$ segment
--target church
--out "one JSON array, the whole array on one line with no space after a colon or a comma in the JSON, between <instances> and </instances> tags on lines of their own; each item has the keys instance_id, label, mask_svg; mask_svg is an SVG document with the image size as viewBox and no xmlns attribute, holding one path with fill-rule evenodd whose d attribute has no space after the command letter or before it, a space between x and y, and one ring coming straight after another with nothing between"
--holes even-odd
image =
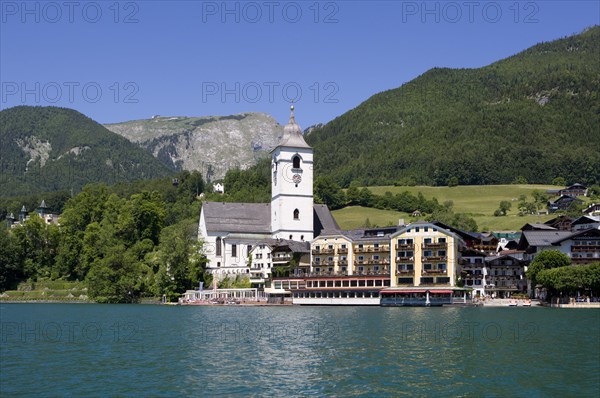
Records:
<instances>
[{"instance_id":1,"label":"church","mask_svg":"<svg viewBox=\"0 0 600 398\"><path fill-rule=\"evenodd\" d=\"M207 271L219 279L229 276L246 275L253 282L260 286L270 275L274 266L287 263L295 253L302 263L310 264L310 242L324 231L330 233L340 230L326 205L313 204L313 150L305 141L300 127L296 122L292 105L289 121L278 144L271 152L271 203L234 203L204 202L201 211L198 234L199 240L204 242L204 251L207 258Z\"/></svg>"}]
</instances>

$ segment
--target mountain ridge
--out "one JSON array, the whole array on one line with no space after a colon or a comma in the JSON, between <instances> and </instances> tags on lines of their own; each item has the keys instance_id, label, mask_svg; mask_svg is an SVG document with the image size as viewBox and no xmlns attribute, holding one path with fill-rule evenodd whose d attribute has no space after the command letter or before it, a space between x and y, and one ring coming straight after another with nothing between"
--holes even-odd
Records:
<instances>
[{"instance_id":1,"label":"mountain ridge","mask_svg":"<svg viewBox=\"0 0 600 398\"><path fill-rule=\"evenodd\" d=\"M0 111L0 164L2 168L2 177L0 181L0 196L11 196L49 191L68 190L79 190L86 184L96 182L111 183L171 175L175 171L165 166L126 139L111 132L90 118L73 109L50 106L17 106Z\"/></svg>"},{"instance_id":2,"label":"mountain ridge","mask_svg":"<svg viewBox=\"0 0 600 398\"><path fill-rule=\"evenodd\" d=\"M234 115L189 117L183 116L155 116L151 118L104 125L109 130L126 138L142 148L166 165L177 170L199 170L207 181L223 179L227 170L236 168L245 169L256 164L258 160L266 156L276 145L284 129L276 120L266 113L252 113L248 112Z\"/></svg>"}]
</instances>

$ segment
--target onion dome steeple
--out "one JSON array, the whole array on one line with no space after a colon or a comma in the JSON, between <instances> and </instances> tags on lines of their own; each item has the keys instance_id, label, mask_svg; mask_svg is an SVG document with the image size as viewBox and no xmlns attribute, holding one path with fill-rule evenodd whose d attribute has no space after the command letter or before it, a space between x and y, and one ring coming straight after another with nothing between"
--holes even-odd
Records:
<instances>
[{"instance_id":1,"label":"onion dome steeple","mask_svg":"<svg viewBox=\"0 0 600 398\"><path fill-rule=\"evenodd\" d=\"M288 147L303 148L311 148L304 139L303 135L302 130L295 120L294 109L293 104L290 108L291 112L290 117L288 124L284 126L284 132L278 146Z\"/></svg>"}]
</instances>

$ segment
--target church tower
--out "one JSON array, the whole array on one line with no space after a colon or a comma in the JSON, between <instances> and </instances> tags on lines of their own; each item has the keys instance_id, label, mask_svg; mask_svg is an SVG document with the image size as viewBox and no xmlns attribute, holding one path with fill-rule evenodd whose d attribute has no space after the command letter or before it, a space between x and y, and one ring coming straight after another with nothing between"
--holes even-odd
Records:
<instances>
[{"instance_id":1,"label":"church tower","mask_svg":"<svg viewBox=\"0 0 600 398\"><path fill-rule=\"evenodd\" d=\"M313 149L305 142L300 126L295 122L294 107L291 105L291 115L288 123L284 128L284 133L278 145L272 152L272 165L271 231L273 238L288 239L299 241L309 241L313 239L314 228L313 223Z\"/></svg>"}]
</instances>

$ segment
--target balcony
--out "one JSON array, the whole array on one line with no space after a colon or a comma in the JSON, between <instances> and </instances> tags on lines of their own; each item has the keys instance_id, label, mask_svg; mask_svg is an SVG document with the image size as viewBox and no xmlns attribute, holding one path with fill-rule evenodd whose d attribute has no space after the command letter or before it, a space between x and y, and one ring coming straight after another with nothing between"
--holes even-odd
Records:
<instances>
[{"instance_id":1,"label":"balcony","mask_svg":"<svg viewBox=\"0 0 600 398\"><path fill-rule=\"evenodd\" d=\"M389 270L383 270L375 271L369 270L366 270L362 271L357 271L353 274L356 276L385 276L389 277L391 275L390 274Z\"/></svg>"},{"instance_id":2,"label":"balcony","mask_svg":"<svg viewBox=\"0 0 600 398\"><path fill-rule=\"evenodd\" d=\"M571 246L571 252L600 252L600 246L596 245L575 245Z\"/></svg>"},{"instance_id":3,"label":"balcony","mask_svg":"<svg viewBox=\"0 0 600 398\"><path fill-rule=\"evenodd\" d=\"M312 277L310 278L317 277L337 277L348 276L348 272L336 272L322 271L320 272L309 272L305 273L300 277Z\"/></svg>"},{"instance_id":4,"label":"balcony","mask_svg":"<svg viewBox=\"0 0 600 398\"><path fill-rule=\"evenodd\" d=\"M399 268L396 272L396 275L409 276L414 276L414 270L400 269Z\"/></svg>"},{"instance_id":5,"label":"balcony","mask_svg":"<svg viewBox=\"0 0 600 398\"><path fill-rule=\"evenodd\" d=\"M372 253L389 252L389 246L387 245L381 245L383 246L376 247L370 246L356 247L353 249L354 253Z\"/></svg>"},{"instance_id":6,"label":"balcony","mask_svg":"<svg viewBox=\"0 0 600 398\"><path fill-rule=\"evenodd\" d=\"M396 257L396 261L399 262L410 262L410 263L414 262L414 257Z\"/></svg>"},{"instance_id":7,"label":"balcony","mask_svg":"<svg viewBox=\"0 0 600 398\"><path fill-rule=\"evenodd\" d=\"M320 249L314 249L311 251L313 255L328 254L334 254L335 250L336 249L322 248Z\"/></svg>"},{"instance_id":8,"label":"balcony","mask_svg":"<svg viewBox=\"0 0 600 398\"><path fill-rule=\"evenodd\" d=\"M348 252L348 248L338 248L338 254L347 254Z\"/></svg>"},{"instance_id":9,"label":"balcony","mask_svg":"<svg viewBox=\"0 0 600 398\"><path fill-rule=\"evenodd\" d=\"M346 260L339 260L338 263L339 266L346 266L348 265L348 261Z\"/></svg>"},{"instance_id":10,"label":"balcony","mask_svg":"<svg viewBox=\"0 0 600 398\"><path fill-rule=\"evenodd\" d=\"M422 273L424 275L447 275L447 270L445 269L431 269L429 270L423 270Z\"/></svg>"},{"instance_id":11,"label":"balcony","mask_svg":"<svg viewBox=\"0 0 600 398\"><path fill-rule=\"evenodd\" d=\"M405 250L403 251L409 250L413 250L414 246L413 244L398 244L395 246L396 250Z\"/></svg>"},{"instance_id":12,"label":"balcony","mask_svg":"<svg viewBox=\"0 0 600 398\"><path fill-rule=\"evenodd\" d=\"M282 255L280 256L274 257L272 258L272 262L288 262L292 260L292 255Z\"/></svg>"},{"instance_id":13,"label":"balcony","mask_svg":"<svg viewBox=\"0 0 600 398\"><path fill-rule=\"evenodd\" d=\"M425 257L426 256L422 257L422 262L445 262L447 261L447 257L445 256L429 256Z\"/></svg>"},{"instance_id":14,"label":"balcony","mask_svg":"<svg viewBox=\"0 0 600 398\"><path fill-rule=\"evenodd\" d=\"M423 249L429 249L433 250L446 249L447 247L447 243L423 243L422 246Z\"/></svg>"}]
</instances>

